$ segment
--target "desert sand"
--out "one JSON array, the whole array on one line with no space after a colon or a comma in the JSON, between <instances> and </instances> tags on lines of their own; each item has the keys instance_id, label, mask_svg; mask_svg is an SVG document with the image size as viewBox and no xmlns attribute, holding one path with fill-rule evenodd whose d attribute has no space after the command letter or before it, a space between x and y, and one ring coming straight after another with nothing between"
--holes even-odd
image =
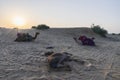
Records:
<instances>
[{"instance_id":1,"label":"desert sand","mask_svg":"<svg viewBox=\"0 0 120 80\"><path fill-rule=\"evenodd\" d=\"M88 28L58 28L60 29L55 28L46 30L37 30L33 29L19 30L19 32L28 32L32 35L34 36L35 32L40 32L40 34L35 41L31 42L13 42L16 37L17 30L15 29L10 29L0 28L0 80L120 80L120 35L108 35L109 38L103 38L93 32ZM47 51L62 52L66 52L70 53L74 55L74 58L81 59L87 62L86 63L85 66L75 62L70 62L70 64L72 71L63 71L65 70L58 71L50 70L47 63L46 58L44 55L45 51L46 53ZM95 37L95 41L96 45L95 47L91 46L84 46L80 44L77 44L73 39L73 37L77 37L80 35L85 35L89 37ZM46 49L46 47L55 47L52 49Z\"/></svg>"}]
</instances>

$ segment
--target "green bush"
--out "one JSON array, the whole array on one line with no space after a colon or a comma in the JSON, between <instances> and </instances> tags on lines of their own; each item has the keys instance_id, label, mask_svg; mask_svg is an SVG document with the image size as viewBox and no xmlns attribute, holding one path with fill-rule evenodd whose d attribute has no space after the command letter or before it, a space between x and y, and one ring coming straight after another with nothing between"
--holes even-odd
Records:
<instances>
[{"instance_id":1,"label":"green bush","mask_svg":"<svg viewBox=\"0 0 120 80\"><path fill-rule=\"evenodd\" d=\"M44 24L40 24L42 25L39 25L35 28L37 29L41 29L42 30L47 29L51 28L50 27Z\"/></svg>"},{"instance_id":2,"label":"green bush","mask_svg":"<svg viewBox=\"0 0 120 80\"><path fill-rule=\"evenodd\" d=\"M114 33L112 33L112 35L117 35Z\"/></svg>"},{"instance_id":3,"label":"green bush","mask_svg":"<svg viewBox=\"0 0 120 80\"><path fill-rule=\"evenodd\" d=\"M106 37L107 32L108 34L107 30L106 30L102 28L98 25L95 26L94 24L91 28L94 32L102 36L102 37Z\"/></svg>"},{"instance_id":4,"label":"green bush","mask_svg":"<svg viewBox=\"0 0 120 80\"><path fill-rule=\"evenodd\" d=\"M33 29L36 29L36 26L32 26Z\"/></svg>"},{"instance_id":5,"label":"green bush","mask_svg":"<svg viewBox=\"0 0 120 80\"><path fill-rule=\"evenodd\" d=\"M39 30L49 29L50 27L44 24L43 24L36 26L32 26L33 29L41 29Z\"/></svg>"}]
</instances>

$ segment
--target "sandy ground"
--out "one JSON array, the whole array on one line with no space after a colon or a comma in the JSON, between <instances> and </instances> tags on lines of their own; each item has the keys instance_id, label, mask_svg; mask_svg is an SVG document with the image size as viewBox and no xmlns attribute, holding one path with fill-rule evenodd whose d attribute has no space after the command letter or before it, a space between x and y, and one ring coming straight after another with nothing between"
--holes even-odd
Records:
<instances>
[{"instance_id":1,"label":"sandy ground","mask_svg":"<svg viewBox=\"0 0 120 80\"><path fill-rule=\"evenodd\" d=\"M28 32L32 35L34 36L35 32L40 32L40 34L37 39L33 42L13 42L16 37L17 30L15 29L7 29L1 28L0 31L0 80L120 80L120 35L109 35L108 34L109 38L103 38L96 34L91 31L90 29L86 28L65 29L52 29L41 31L32 29L28 30L18 30L21 32ZM46 57L42 55L47 51L62 52L67 52L73 54L75 58L84 60L87 63L84 65L82 65L76 62L70 62L70 64L72 71L62 71L64 70L58 71L50 70L46 61ZM96 47L88 46L82 46L81 44L77 44L73 39L73 37L77 37L82 34L86 35L89 37L96 37L95 42L97 46ZM55 47L52 49L46 49L46 47L52 47L50 46Z\"/></svg>"}]
</instances>

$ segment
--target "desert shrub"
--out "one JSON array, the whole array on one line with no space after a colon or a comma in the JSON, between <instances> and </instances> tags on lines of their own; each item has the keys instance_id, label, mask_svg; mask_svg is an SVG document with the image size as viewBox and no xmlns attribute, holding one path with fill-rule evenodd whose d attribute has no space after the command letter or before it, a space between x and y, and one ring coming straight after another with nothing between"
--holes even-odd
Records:
<instances>
[{"instance_id":1,"label":"desert shrub","mask_svg":"<svg viewBox=\"0 0 120 80\"><path fill-rule=\"evenodd\" d=\"M50 27L44 24L40 24L42 25L39 25L35 28L37 29L44 30L45 29L49 29Z\"/></svg>"},{"instance_id":2,"label":"desert shrub","mask_svg":"<svg viewBox=\"0 0 120 80\"><path fill-rule=\"evenodd\" d=\"M90 28L96 33L103 37L106 37L107 32L108 34L107 30L106 30L103 28L102 28L98 25L95 26L95 25Z\"/></svg>"},{"instance_id":3,"label":"desert shrub","mask_svg":"<svg viewBox=\"0 0 120 80\"><path fill-rule=\"evenodd\" d=\"M117 35L114 33L112 33L112 35Z\"/></svg>"},{"instance_id":4,"label":"desert shrub","mask_svg":"<svg viewBox=\"0 0 120 80\"><path fill-rule=\"evenodd\" d=\"M12 29L19 29L15 27L15 28Z\"/></svg>"},{"instance_id":5,"label":"desert shrub","mask_svg":"<svg viewBox=\"0 0 120 80\"><path fill-rule=\"evenodd\" d=\"M32 26L33 29L36 29L36 26Z\"/></svg>"},{"instance_id":6,"label":"desert shrub","mask_svg":"<svg viewBox=\"0 0 120 80\"><path fill-rule=\"evenodd\" d=\"M44 24L43 24L36 26L32 26L33 29L37 29L42 30L49 29L50 27Z\"/></svg>"}]
</instances>

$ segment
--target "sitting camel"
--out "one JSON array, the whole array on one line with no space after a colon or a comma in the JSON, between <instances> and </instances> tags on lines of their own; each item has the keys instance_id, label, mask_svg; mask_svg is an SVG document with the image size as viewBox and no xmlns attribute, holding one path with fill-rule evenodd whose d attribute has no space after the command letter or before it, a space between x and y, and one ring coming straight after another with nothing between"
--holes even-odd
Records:
<instances>
[{"instance_id":1,"label":"sitting camel","mask_svg":"<svg viewBox=\"0 0 120 80\"><path fill-rule=\"evenodd\" d=\"M20 42L27 42L34 41L37 37L39 35L39 31L38 33L37 31L34 37L30 35L28 34L30 33L17 33L17 38L13 41Z\"/></svg>"},{"instance_id":2,"label":"sitting camel","mask_svg":"<svg viewBox=\"0 0 120 80\"><path fill-rule=\"evenodd\" d=\"M83 43L81 44L84 45L95 46L95 44L94 39L96 38L89 38L85 36L80 36L78 40L79 40ZM77 41L77 38L74 38L75 41Z\"/></svg>"},{"instance_id":3,"label":"sitting camel","mask_svg":"<svg viewBox=\"0 0 120 80\"><path fill-rule=\"evenodd\" d=\"M74 58L73 59L73 55L69 53L65 52L60 53L56 53L52 51L53 52L46 52L45 55L47 58L48 64L49 62L49 67L53 69L61 69L71 71L71 65L70 64L72 61L77 62L83 65L84 65L85 62L82 60L78 60Z\"/></svg>"},{"instance_id":4,"label":"sitting camel","mask_svg":"<svg viewBox=\"0 0 120 80\"><path fill-rule=\"evenodd\" d=\"M66 52L60 53L48 52L44 54L46 55L44 56L47 56L47 59L49 63L49 66L52 68L58 68L67 67L69 66L63 63L67 61L70 59L70 54L69 54Z\"/></svg>"}]
</instances>

